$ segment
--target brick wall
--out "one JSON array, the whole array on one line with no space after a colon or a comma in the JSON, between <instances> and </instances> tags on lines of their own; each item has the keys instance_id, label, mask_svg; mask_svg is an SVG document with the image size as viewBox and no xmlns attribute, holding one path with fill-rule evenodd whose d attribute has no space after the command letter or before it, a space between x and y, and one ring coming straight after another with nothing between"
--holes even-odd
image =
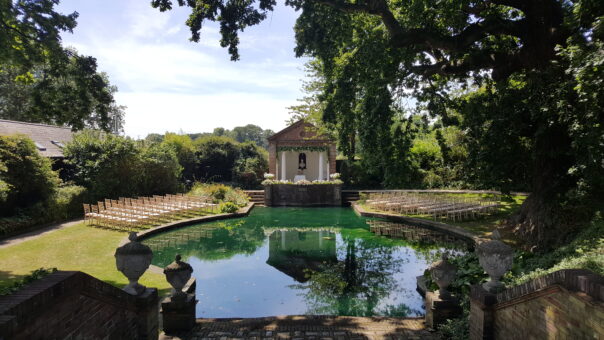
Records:
<instances>
[{"instance_id":1,"label":"brick wall","mask_svg":"<svg viewBox=\"0 0 604 340\"><path fill-rule=\"evenodd\" d=\"M580 295L569 291L560 286L553 286L542 291L527 295L515 303L496 307L494 315L494 339L596 339L604 337L604 310L603 306L587 299Z\"/></svg>"},{"instance_id":2,"label":"brick wall","mask_svg":"<svg viewBox=\"0 0 604 340\"><path fill-rule=\"evenodd\" d=\"M470 339L604 339L604 278L586 270L562 270L544 276L521 285L510 288L500 293L490 294L479 286L472 287L471 296L470 325Z\"/></svg>"},{"instance_id":3,"label":"brick wall","mask_svg":"<svg viewBox=\"0 0 604 340\"><path fill-rule=\"evenodd\" d=\"M0 339L149 339L158 339L158 297L156 289L149 289L141 296L137 297L130 295L119 289L81 272L56 272L23 288L19 292L0 298Z\"/></svg>"}]
</instances>

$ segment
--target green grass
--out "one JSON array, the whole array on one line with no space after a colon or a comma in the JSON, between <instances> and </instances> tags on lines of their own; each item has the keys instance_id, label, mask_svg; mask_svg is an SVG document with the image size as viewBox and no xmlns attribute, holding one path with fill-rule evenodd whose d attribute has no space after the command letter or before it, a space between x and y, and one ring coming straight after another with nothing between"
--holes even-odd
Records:
<instances>
[{"instance_id":1,"label":"green grass","mask_svg":"<svg viewBox=\"0 0 604 340\"><path fill-rule=\"evenodd\" d=\"M35 270L42 267L55 267L61 270L72 270L81 271L120 288L127 284L127 279L116 269L114 253L121 240L127 236L127 232L97 228L85 225L82 223L43 235L34 239L0 249L0 286L6 286ZM148 287L154 287L159 289L161 295L168 294L169 286L163 274L155 273L148 270L142 277L140 282Z\"/></svg>"},{"instance_id":2,"label":"green grass","mask_svg":"<svg viewBox=\"0 0 604 340\"><path fill-rule=\"evenodd\" d=\"M459 221L454 221L442 218L436 220L436 221L452 225L458 226L479 236L484 237L489 237L492 231L497 227L508 217L517 212L523 202L526 198L526 196L515 195L508 198L503 197L499 202L500 206L498 210L488 215L475 220ZM505 242L515 245L519 242L515 237L511 230L503 229L500 231ZM445 194L441 196L477 198L486 198L492 195L482 194ZM435 221L430 215L423 215L412 214L405 216ZM368 205L361 202L362 207L367 211L375 212L379 212Z\"/></svg>"}]
</instances>

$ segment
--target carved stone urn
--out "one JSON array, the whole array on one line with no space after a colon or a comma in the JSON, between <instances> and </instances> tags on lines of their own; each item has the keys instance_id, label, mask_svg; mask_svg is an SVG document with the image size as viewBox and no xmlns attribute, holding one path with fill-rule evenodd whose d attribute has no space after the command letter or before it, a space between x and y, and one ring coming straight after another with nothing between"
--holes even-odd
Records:
<instances>
[{"instance_id":1,"label":"carved stone urn","mask_svg":"<svg viewBox=\"0 0 604 340\"><path fill-rule=\"evenodd\" d=\"M150 265L153 257L153 252L149 247L137 241L137 232L131 232L129 236L129 242L122 246L117 248L115 254L117 269L125 275L129 279L129 284L123 288L123 290L133 295L138 295L145 291L146 287L138 283L138 279L143 275Z\"/></svg>"},{"instance_id":2,"label":"carved stone urn","mask_svg":"<svg viewBox=\"0 0 604 340\"><path fill-rule=\"evenodd\" d=\"M511 247L500 240L501 236L497 229L492 233L491 240L479 244L476 248L476 252L478 256L480 264L491 279L483 284L483 288L491 293L495 293L503 288L504 286L500 279L504 274L512 268L514 253L513 249Z\"/></svg>"},{"instance_id":3,"label":"carved stone urn","mask_svg":"<svg viewBox=\"0 0 604 340\"><path fill-rule=\"evenodd\" d=\"M181 261L181 255L177 254L174 261L164 269L164 273L168 282L170 283L173 288L172 291L172 298L176 300L179 299L183 299L187 296L182 290L185 285L189 280L193 271L193 269L188 263Z\"/></svg>"},{"instance_id":4,"label":"carved stone urn","mask_svg":"<svg viewBox=\"0 0 604 340\"><path fill-rule=\"evenodd\" d=\"M447 287L452 283L456 276L457 270L456 266L448 262L448 255L445 251L442 256L442 259L436 262L432 263L428 269L430 271L432 279L439 287L439 297L443 300L451 299L451 295L449 291L447 291Z\"/></svg>"}]
</instances>

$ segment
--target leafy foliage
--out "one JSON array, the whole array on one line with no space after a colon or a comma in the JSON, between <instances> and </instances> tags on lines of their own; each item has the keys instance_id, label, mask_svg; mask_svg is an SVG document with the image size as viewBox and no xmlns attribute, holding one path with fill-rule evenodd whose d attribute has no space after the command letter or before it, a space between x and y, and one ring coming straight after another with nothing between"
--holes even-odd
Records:
<instances>
[{"instance_id":1,"label":"leafy foliage","mask_svg":"<svg viewBox=\"0 0 604 340\"><path fill-rule=\"evenodd\" d=\"M110 131L118 131L122 130L124 112L122 107L116 104L113 96L117 89L109 84L107 76L97 72L97 63L95 58L78 54L75 50L64 48L61 44L60 32L71 32L76 25L77 13L63 15L54 10L59 0L31 0L9 1L0 1L0 118L23 121L67 125L75 129L81 129L85 126Z\"/></svg>"},{"instance_id":2,"label":"leafy foliage","mask_svg":"<svg viewBox=\"0 0 604 340\"><path fill-rule=\"evenodd\" d=\"M33 271L28 275L25 276L21 279L17 281L13 282L13 284L9 286L4 287L0 287L0 296L7 295L11 294L18 291L26 285L33 282L43 278L48 275L57 271L57 268L40 268Z\"/></svg>"},{"instance_id":3,"label":"leafy foliage","mask_svg":"<svg viewBox=\"0 0 604 340\"><path fill-rule=\"evenodd\" d=\"M524 189L532 193L516 217L508 222L533 250L544 250L562 241L590 219L604 192L602 181L603 125L604 117L602 73L604 3L600 1L430 1L400 2L385 0L336 1L289 0L285 3L301 11L295 26L297 56L310 56L316 60L311 72L319 70L318 82L309 89L308 103L297 109L315 119L318 111L325 126L337 135L340 149L351 163L357 153L362 156L361 176L385 186L408 186L416 176L411 149L415 131L409 121L411 114L419 113L440 119L443 126L458 125L463 133L469 158L441 171L429 170L423 175L429 186L444 184L452 176L484 188L496 188L506 191ZM194 2L178 1L179 5L192 8L188 23L195 41L205 20L220 21L224 46L228 46L233 59L237 59L238 32L263 20L273 3L251 1L236 3L220 0L205 0ZM443 162L451 165L452 159L443 135L435 134ZM162 10L171 9L171 0L158 0L153 3ZM402 104L408 96L416 100L415 108L409 109ZM228 15L236 7L238 15Z\"/></svg>"},{"instance_id":4,"label":"leafy foliage","mask_svg":"<svg viewBox=\"0 0 604 340\"><path fill-rule=\"evenodd\" d=\"M143 143L136 143L130 139L93 130L85 130L74 135L73 141L67 144L64 151L68 163L74 167L74 179L76 183L89 189L90 199L98 199L172 193L178 191L180 187L179 179L181 170L176 153L173 149L164 144L152 145L147 146Z\"/></svg>"},{"instance_id":5,"label":"leafy foliage","mask_svg":"<svg viewBox=\"0 0 604 340\"><path fill-rule=\"evenodd\" d=\"M229 202L224 202L219 205L219 209L221 213L234 213L238 211L239 209L239 205L238 207L235 203Z\"/></svg>"},{"instance_id":6,"label":"leafy foliage","mask_svg":"<svg viewBox=\"0 0 604 340\"><path fill-rule=\"evenodd\" d=\"M216 183L212 184L196 182L189 193L196 196L208 197L212 198L214 203L230 202L241 208L249 203L249 199L245 193L239 189L234 188L223 184L218 184Z\"/></svg>"},{"instance_id":7,"label":"leafy foliage","mask_svg":"<svg viewBox=\"0 0 604 340\"><path fill-rule=\"evenodd\" d=\"M29 207L37 203L46 201L55 193L60 181L57 173L52 170L51 161L39 154L33 142L29 138L19 135L11 136L0 136L0 181L2 182L3 202L0 212L0 216L9 216L14 213L17 209Z\"/></svg>"}]
</instances>

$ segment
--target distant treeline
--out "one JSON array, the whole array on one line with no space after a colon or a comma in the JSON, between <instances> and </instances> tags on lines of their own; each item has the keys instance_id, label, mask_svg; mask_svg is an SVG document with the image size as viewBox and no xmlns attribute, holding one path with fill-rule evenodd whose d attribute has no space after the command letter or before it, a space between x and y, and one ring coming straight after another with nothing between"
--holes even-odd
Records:
<instances>
[{"instance_id":1,"label":"distant treeline","mask_svg":"<svg viewBox=\"0 0 604 340\"><path fill-rule=\"evenodd\" d=\"M203 137L214 136L230 138L240 143L249 142L253 142L257 145L265 149L268 148L267 138L275 133L275 132L269 129L263 129L259 126L252 124L248 124L248 125L236 127L231 130L220 127L215 128L213 132L199 133L194 133L186 134L193 140ZM151 142L163 142L164 135L155 133L151 133L144 139Z\"/></svg>"}]
</instances>

